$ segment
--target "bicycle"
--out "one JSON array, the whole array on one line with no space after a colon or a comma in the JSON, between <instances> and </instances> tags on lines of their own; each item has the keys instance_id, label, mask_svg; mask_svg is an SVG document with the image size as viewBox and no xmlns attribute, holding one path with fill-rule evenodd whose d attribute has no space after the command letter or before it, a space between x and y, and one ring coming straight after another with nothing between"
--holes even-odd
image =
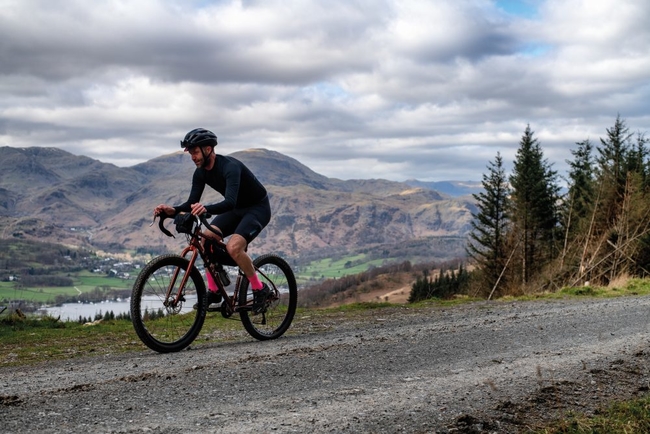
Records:
<instances>
[{"instance_id":1,"label":"bicycle","mask_svg":"<svg viewBox=\"0 0 650 434\"><path fill-rule=\"evenodd\" d=\"M203 232L204 227L221 237L220 233L207 222L207 215L178 214L174 219L177 232L185 234L188 244L180 254L165 254L152 259L139 274L132 289L130 312L135 331L144 344L153 350L162 353L176 352L185 349L196 339L202 328L209 308L206 286L197 265L198 257L202 259L206 271L211 273L223 301L218 309L224 318L229 318L237 312L243 325L250 335L259 340L270 340L282 336L291 325L297 305L297 285L293 271L286 261L276 254L265 254L254 259L253 264L260 278L272 291L261 313L252 312L253 296L247 277L239 270L233 292L230 296L225 288L231 286L230 277L223 266L236 266L235 262L227 252L225 243L206 237ZM158 227L166 236L175 237L164 227L164 221L171 216L161 215ZM211 244L211 251L205 248ZM155 223L156 215L150 226Z\"/></svg>"}]
</instances>

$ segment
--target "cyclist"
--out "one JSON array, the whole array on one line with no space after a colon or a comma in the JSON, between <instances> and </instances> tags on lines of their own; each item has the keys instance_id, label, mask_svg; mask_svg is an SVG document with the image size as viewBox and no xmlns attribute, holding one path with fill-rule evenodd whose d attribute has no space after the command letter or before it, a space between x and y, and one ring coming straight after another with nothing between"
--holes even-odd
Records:
<instances>
[{"instance_id":1,"label":"cyclist","mask_svg":"<svg viewBox=\"0 0 650 434\"><path fill-rule=\"evenodd\" d=\"M266 189L243 163L235 158L216 154L217 136L211 131L201 128L197 128L187 133L180 146L190 154L196 167L188 200L181 205L173 206L162 204L155 207L154 214L158 215L162 213L172 216L180 212L190 212L194 215L200 215L206 212L216 216L210 223L216 229L221 232L224 238L230 236L226 244L228 252L250 282L254 297L253 312L260 313L264 311L265 302L270 294L270 288L259 280L251 259L246 252L248 244L257 237L263 228L269 223L271 215L270 205ZM200 200L206 185L223 195L223 201L213 204L202 204ZM221 302L221 298L211 274L206 269L206 276L208 283L208 305ZM204 233L208 238L216 239L217 235L207 229Z\"/></svg>"}]
</instances>

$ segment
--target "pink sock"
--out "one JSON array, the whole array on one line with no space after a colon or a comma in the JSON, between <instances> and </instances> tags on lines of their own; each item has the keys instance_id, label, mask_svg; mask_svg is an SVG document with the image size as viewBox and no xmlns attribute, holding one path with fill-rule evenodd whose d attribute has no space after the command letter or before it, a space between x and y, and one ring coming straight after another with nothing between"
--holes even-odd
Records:
<instances>
[{"instance_id":1,"label":"pink sock","mask_svg":"<svg viewBox=\"0 0 650 434\"><path fill-rule=\"evenodd\" d=\"M210 272L206 270L206 272L205 272L208 283L208 289L212 292L216 292L218 288Z\"/></svg>"},{"instance_id":2,"label":"pink sock","mask_svg":"<svg viewBox=\"0 0 650 434\"><path fill-rule=\"evenodd\" d=\"M252 290L258 290L262 289L263 286L257 275L257 274L252 275L254 276L248 277L248 279L251 285Z\"/></svg>"}]
</instances>

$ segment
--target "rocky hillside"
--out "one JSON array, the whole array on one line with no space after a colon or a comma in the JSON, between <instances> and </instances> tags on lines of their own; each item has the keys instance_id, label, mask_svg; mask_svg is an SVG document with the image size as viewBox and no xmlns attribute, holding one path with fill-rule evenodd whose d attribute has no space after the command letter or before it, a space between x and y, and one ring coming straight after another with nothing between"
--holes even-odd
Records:
<instances>
[{"instance_id":1,"label":"rocky hillside","mask_svg":"<svg viewBox=\"0 0 650 434\"><path fill-rule=\"evenodd\" d=\"M253 251L277 251L289 256L323 257L336 252L371 251L388 256L399 256L408 252L445 258L461 255L473 208L471 196L452 197L427 188L383 180L337 180L320 175L290 157L264 149L251 149L231 154L248 165L269 190L274 216L271 223L252 247ZM177 248L181 240L167 238L150 225L153 207L159 203L178 204L186 199L194 166L188 155L181 152L162 156L132 167L122 168L53 148L22 148L0 147L0 238L17 237L88 246L101 249L150 249ZM203 201L208 203L220 200L218 193L207 191Z\"/></svg>"}]
</instances>

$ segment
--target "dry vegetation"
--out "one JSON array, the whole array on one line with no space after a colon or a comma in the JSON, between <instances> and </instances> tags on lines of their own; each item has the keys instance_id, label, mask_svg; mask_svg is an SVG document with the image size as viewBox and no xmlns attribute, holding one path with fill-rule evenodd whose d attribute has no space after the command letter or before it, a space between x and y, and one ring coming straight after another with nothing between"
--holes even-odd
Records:
<instances>
[{"instance_id":1,"label":"dry vegetation","mask_svg":"<svg viewBox=\"0 0 650 434\"><path fill-rule=\"evenodd\" d=\"M336 279L330 279L300 291L299 306L304 307L322 307L339 306L345 304L357 302L379 302L404 303L408 297L411 286L424 267L429 268L432 264L413 266L408 261L400 264L390 265L374 268L365 272Z\"/></svg>"},{"instance_id":2,"label":"dry vegetation","mask_svg":"<svg viewBox=\"0 0 650 434\"><path fill-rule=\"evenodd\" d=\"M441 270L457 269L459 261L455 260L442 263L433 262L414 265L407 261L399 264L394 264L373 268L365 272L336 279L330 279L300 291L299 307L336 307L347 304L356 303L380 303L403 304L408 302L414 283L426 273L430 276L436 276Z\"/></svg>"}]
</instances>

